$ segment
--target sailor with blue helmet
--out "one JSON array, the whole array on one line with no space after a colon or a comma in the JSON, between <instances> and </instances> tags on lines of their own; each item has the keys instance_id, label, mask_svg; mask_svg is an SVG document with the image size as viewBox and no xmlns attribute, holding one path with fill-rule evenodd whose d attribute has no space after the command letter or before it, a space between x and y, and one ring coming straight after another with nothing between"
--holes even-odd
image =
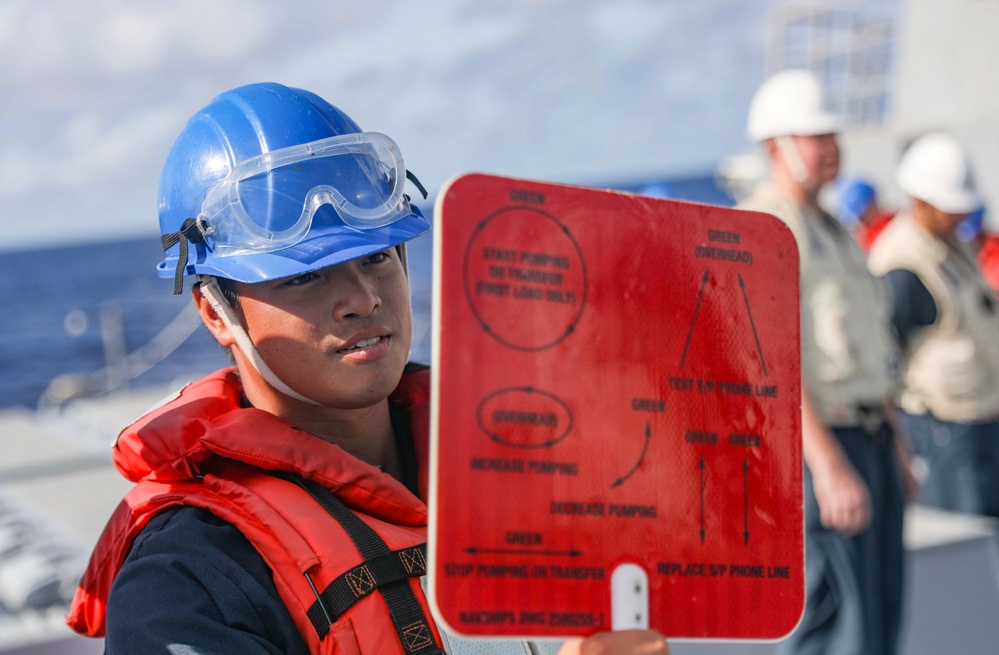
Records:
<instances>
[{"instance_id":1,"label":"sailor with blue helmet","mask_svg":"<svg viewBox=\"0 0 999 655\"><path fill-rule=\"evenodd\" d=\"M862 177L846 178L837 185L839 189L836 216L844 226L850 229L865 253L869 252L878 237L892 219L895 214L883 210L878 203L878 194L872 183Z\"/></svg>"},{"instance_id":2,"label":"sailor with blue helmet","mask_svg":"<svg viewBox=\"0 0 999 655\"><path fill-rule=\"evenodd\" d=\"M76 632L105 638L106 653L459 653L484 647L440 632L429 612L420 581L425 569L429 388L428 369L408 364L412 326L404 244L430 229L430 223L404 193L408 173L397 144L382 134L366 132L339 110L309 91L269 83L247 85L221 94L190 119L167 158L160 184L159 214L165 258L158 271L181 291L184 277L195 276L193 299L210 333L232 353L234 365L191 384L119 434L113 453L117 467L136 484L111 517L82 579L67 620ZM561 645L562 653L668 652L664 639L652 630L600 634ZM490 653L556 651L560 644L492 643Z\"/></svg>"}]
</instances>

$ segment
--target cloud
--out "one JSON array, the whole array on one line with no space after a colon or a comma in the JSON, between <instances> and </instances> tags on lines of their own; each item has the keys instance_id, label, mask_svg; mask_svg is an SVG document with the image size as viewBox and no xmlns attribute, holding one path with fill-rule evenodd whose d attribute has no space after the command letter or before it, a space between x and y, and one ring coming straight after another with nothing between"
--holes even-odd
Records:
<instances>
[{"instance_id":1,"label":"cloud","mask_svg":"<svg viewBox=\"0 0 999 655\"><path fill-rule=\"evenodd\" d=\"M177 0L167 3L132 3L121 0L92 0L84 4L70 0L49 0L42 5L31 0L9 0L0 5L0 58L17 64L4 70L3 85L15 88L30 96L42 97L53 103L76 104L80 98L62 92L66 87L78 93L89 85L97 85L100 90L110 85L131 82L137 75L152 73L185 61L193 61L211 67L236 63L280 32L283 21L275 20L266 3L234 0Z\"/></svg>"},{"instance_id":2,"label":"cloud","mask_svg":"<svg viewBox=\"0 0 999 655\"><path fill-rule=\"evenodd\" d=\"M188 117L222 90L250 82L272 80L313 90L348 112L365 128L390 133L401 145L409 163L432 190L456 173L471 170L582 183L677 171L704 172L722 153L740 144L744 107L762 74L765 7L742 0L714 0L696 3L583 0L441 0L417 6L403 0L366 3L344 1L178 0L158 3L8 0L0 4L0 59L15 63L0 71L0 248L44 242L88 237L154 230L156 187L163 158Z\"/></svg>"}]
</instances>

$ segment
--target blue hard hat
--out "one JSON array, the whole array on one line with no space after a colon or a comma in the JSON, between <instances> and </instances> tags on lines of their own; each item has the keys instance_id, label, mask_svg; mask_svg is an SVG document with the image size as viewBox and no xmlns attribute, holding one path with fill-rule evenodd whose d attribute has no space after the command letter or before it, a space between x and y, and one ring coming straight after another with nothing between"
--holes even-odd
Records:
<instances>
[{"instance_id":1,"label":"blue hard hat","mask_svg":"<svg viewBox=\"0 0 999 655\"><path fill-rule=\"evenodd\" d=\"M876 200L876 190L871 184L864 180L858 179L848 180L841 186L837 211L837 217L841 223L847 226L854 225Z\"/></svg>"},{"instance_id":2,"label":"blue hard hat","mask_svg":"<svg viewBox=\"0 0 999 655\"><path fill-rule=\"evenodd\" d=\"M251 284L301 274L378 252L409 241L430 229L430 223L402 191L406 178L416 180L405 169L397 146L385 135L363 132L351 118L313 93L273 83L257 83L221 93L189 120L167 157L159 184L159 219L166 259L157 267L160 277L175 278L177 293L184 275L210 275Z\"/></svg>"},{"instance_id":3,"label":"blue hard hat","mask_svg":"<svg viewBox=\"0 0 999 655\"><path fill-rule=\"evenodd\" d=\"M963 241L968 242L972 240L982 231L983 227L985 212L985 207L983 206L968 215L957 227L957 236Z\"/></svg>"}]
</instances>

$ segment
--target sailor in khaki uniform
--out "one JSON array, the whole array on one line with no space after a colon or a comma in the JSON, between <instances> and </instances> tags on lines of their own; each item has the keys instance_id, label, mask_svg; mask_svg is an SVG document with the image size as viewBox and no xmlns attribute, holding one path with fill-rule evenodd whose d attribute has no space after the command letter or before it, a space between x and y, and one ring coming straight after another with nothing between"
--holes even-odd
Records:
<instances>
[{"instance_id":1,"label":"sailor in khaki uniform","mask_svg":"<svg viewBox=\"0 0 999 655\"><path fill-rule=\"evenodd\" d=\"M900 472L909 480L907 465L900 467L898 455L906 443L897 439L889 404L894 392L893 371L895 357L883 284L868 272L864 255L852 236L818 204L819 191L838 176L839 164L836 118L824 108L822 88L814 75L792 70L775 74L760 87L750 106L747 132L752 141L762 142L771 168L770 181L739 207L770 213L785 221L797 239L801 264L802 431L805 466L806 608L800 625L781 646L785 653L895 654L901 613L903 569L902 520L904 501Z\"/></svg>"},{"instance_id":2,"label":"sailor in khaki uniform","mask_svg":"<svg viewBox=\"0 0 999 655\"><path fill-rule=\"evenodd\" d=\"M955 235L960 222L983 204L974 187L971 168L959 142L945 133L931 133L920 138L906 151L897 171L897 183L913 199L910 209L895 219L872 251L869 264L873 273L884 276L892 288L894 322L902 351L902 387L899 403L917 455L925 460L929 469L921 492L924 503L958 511L999 516L999 351L999 320L994 293L978 269L974 254Z\"/></svg>"}]
</instances>

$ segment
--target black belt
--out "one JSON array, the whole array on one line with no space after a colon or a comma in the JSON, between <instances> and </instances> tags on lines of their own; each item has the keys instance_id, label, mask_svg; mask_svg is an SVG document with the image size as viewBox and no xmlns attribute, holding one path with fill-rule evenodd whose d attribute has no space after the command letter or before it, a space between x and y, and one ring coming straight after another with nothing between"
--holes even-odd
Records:
<instances>
[{"instance_id":1,"label":"black belt","mask_svg":"<svg viewBox=\"0 0 999 655\"><path fill-rule=\"evenodd\" d=\"M890 426L884 406L880 404L876 405L861 405L859 404L854 407L857 420L857 427L873 438L881 439L890 434Z\"/></svg>"}]
</instances>

